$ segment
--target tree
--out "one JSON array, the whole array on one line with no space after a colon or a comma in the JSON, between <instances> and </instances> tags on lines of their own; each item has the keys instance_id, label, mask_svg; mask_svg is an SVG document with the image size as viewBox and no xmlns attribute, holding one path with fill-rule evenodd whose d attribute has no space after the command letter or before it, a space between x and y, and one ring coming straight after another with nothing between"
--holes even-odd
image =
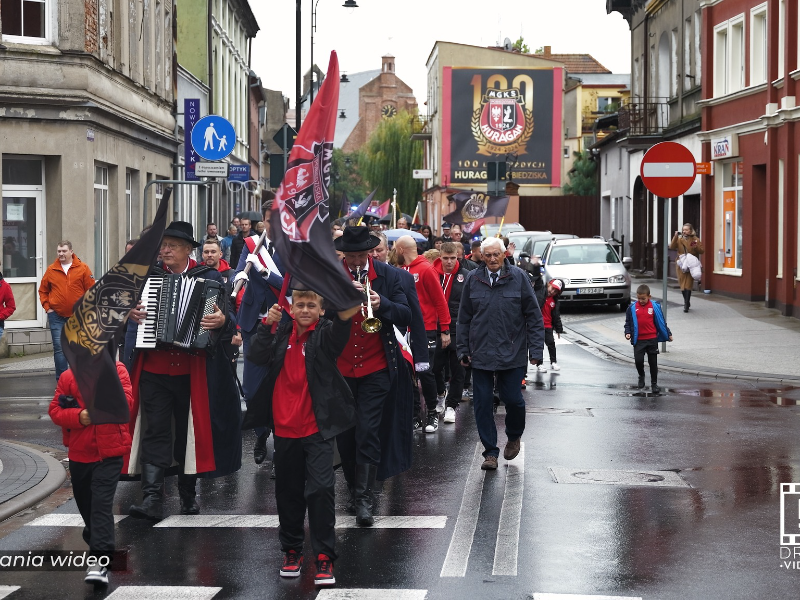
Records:
<instances>
[{"instance_id":1,"label":"tree","mask_svg":"<svg viewBox=\"0 0 800 600\"><path fill-rule=\"evenodd\" d=\"M512 49L524 54L529 54L530 50L529 46L524 42L524 37L520 36L517 41L512 44Z\"/></svg>"},{"instance_id":2,"label":"tree","mask_svg":"<svg viewBox=\"0 0 800 600\"><path fill-rule=\"evenodd\" d=\"M339 215L342 193L346 194L351 206L355 206L365 198L368 192L366 183L359 172L359 153L346 154L340 149L334 149L332 160L332 180L330 192L332 194L331 207L332 220L336 219Z\"/></svg>"},{"instance_id":3,"label":"tree","mask_svg":"<svg viewBox=\"0 0 800 600\"><path fill-rule=\"evenodd\" d=\"M576 158L573 165L573 168L568 172L569 182L563 186L563 190L566 195L587 196L597 195L596 163L588 152L583 152L572 152Z\"/></svg>"},{"instance_id":4,"label":"tree","mask_svg":"<svg viewBox=\"0 0 800 600\"><path fill-rule=\"evenodd\" d=\"M416 115L403 111L394 117L383 120L373 132L362 151L358 162L362 176L369 184L368 189L378 189L375 197L380 203L392 197L393 189L397 189L398 212L413 214L415 206L422 196L422 180L413 179L413 170L421 168L423 160L423 146L419 142L411 140L411 136L421 130L421 124Z\"/></svg>"}]
</instances>

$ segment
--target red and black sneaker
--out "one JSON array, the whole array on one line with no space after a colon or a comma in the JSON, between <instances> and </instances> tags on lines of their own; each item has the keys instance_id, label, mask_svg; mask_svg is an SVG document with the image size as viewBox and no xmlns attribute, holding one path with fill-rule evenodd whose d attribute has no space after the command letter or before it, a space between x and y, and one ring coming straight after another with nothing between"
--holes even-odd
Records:
<instances>
[{"instance_id":1,"label":"red and black sneaker","mask_svg":"<svg viewBox=\"0 0 800 600\"><path fill-rule=\"evenodd\" d=\"M335 583L335 579L333 571L333 562L329 556L325 554L319 554L316 563L315 586L333 586Z\"/></svg>"},{"instance_id":2,"label":"red and black sneaker","mask_svg":"<svg viewBox=\"0 0 800 600\"><path fill-rule=\"evenodd\" d=\"M303 555L294 550L290 550L284 554L284 559L283 564L280 570L280 575L283 577L298 577L300 574L303 562Z\"/></svg>"}]
</instances>

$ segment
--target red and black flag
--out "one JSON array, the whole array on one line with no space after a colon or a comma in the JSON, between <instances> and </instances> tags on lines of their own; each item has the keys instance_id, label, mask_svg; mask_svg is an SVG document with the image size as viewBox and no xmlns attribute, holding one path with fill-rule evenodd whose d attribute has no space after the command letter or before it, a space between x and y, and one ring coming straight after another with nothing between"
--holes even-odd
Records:
<instances>
[{"instance_id":1,"label":"red and black flag","mask_svg":"<svg viewBox=\"0 0 800 600\"><path fill-rule=\"evenodd\" d=\"M456 209L443 217L443 221L455 224L467 224L488 217L504 217L509 201L509 196L491 196L481 192L465 191L448 196L448 199L456 204Z\"/></svg>"},{"instance_id":2,"label":"red and black flag","mask_svg":"<svg viewBox=\"0 0 800 600\"><path fill-rule=\"evenodd\" d=\"M347 310L362 303L364 297L355 287L338 261L331 234L329 218L330 206L329 186L331 182L333 147L339 92L339 72L337 55L334 50L331 54L327 75L294 143L283 181L276 195L272 213L270 230L274 243L287 271L297 283L320 294L335 311Z\"/></svg>"},{"instance_id":3,"label":"red and black flag","mask_svg":"<svg viewBox=\"0 0 800 600\"><path fill-rule=\"evenodd\" d=\"M73 314L64 325L61 342L64 354L74 375L91 420L92 424L115 423L128 423L130 419L127 400L117 373L114 354L126 320L130 311L137 305L148 274L158 255L162 236L165 228L171 188L167 188L159 204L153 224L127 254L92 286L75 305Z\"/></svg>"}]
</instances>

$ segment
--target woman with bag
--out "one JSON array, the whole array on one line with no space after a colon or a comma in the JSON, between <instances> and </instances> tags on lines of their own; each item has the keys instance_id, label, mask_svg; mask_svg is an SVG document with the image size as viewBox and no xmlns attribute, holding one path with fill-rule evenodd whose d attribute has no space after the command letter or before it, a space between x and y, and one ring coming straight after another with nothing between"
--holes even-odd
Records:
<instances>
[{"instance_id":1,"label":"woman with bag","mask_svg":"<svg viewBox=\"0 0 800 600\"><path fill-rule=\"evenodd\" d=\"M704 250L703 246L694 229L690 223L685 223L682 228L682 232L676 231L669 248L678 252L680 258L681 255L692 255L699 260L699 255L703 254ZM689 270L685 271L678 264L676 271L680 287L684 300L684 312L689 312L691 294L695 279Z\"/></svg>"}]
</instances>

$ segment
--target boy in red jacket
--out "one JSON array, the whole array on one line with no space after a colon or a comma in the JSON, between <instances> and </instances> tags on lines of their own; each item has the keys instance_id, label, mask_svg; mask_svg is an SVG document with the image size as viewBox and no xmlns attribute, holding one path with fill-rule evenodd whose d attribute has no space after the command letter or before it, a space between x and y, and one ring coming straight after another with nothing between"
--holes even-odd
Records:
<instances>
[{"instance_id":1,"label":"boy in red jacket","mask_svg":"<svg viewBox=\"0 0 800 600\"><path fill-rule=\"evenodd\" d=\"M49 408L49 415L55 424L62 427L64 444L69 450L69 467L75 500L85 524L82 537L87 543L93 556L110 558L115 549L114 517L112 510L113 500L123 464L123 456L131 451L131 439L127 424L92 424L71 369L67 369L60 377L55 394ZM96 563L87 569L85 582L100 585L108 585L108 572L105 566ZM117 362L116 367L130 410L133 405L133 394L128 372L123 363Z\"/></svg>"}]
</instances>

